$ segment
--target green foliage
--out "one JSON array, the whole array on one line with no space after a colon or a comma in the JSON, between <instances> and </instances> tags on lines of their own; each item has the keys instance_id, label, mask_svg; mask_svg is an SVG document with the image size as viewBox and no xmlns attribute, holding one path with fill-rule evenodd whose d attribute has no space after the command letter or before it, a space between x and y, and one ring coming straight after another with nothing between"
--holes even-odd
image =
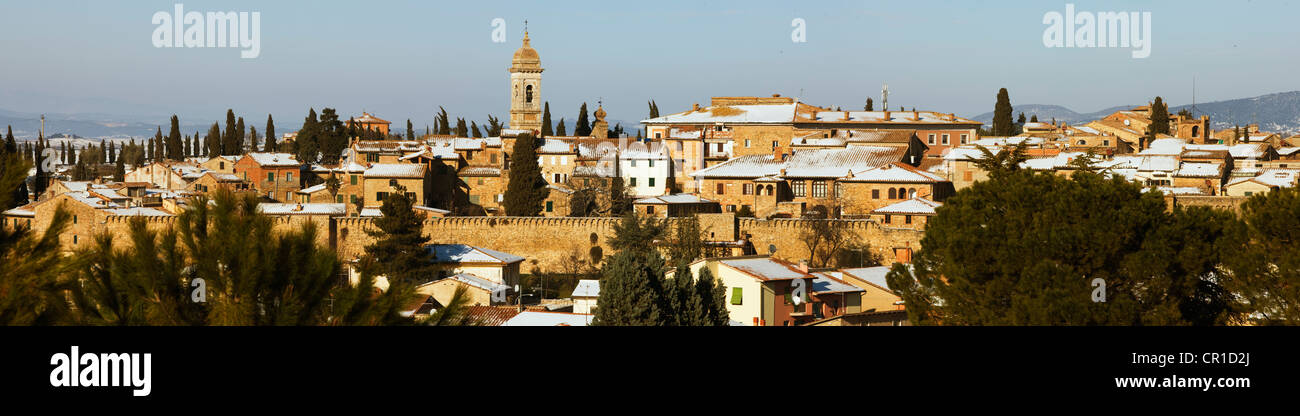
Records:
<instances>
[{"instance_id":1,"label":"green foliage","mask_svg":"<svg viewBox=\"0 0 1300 416\"><path fill-rule=\"evenodd\" d=\"M321 134L318 124L318 116L313 107L305 119L302 127L293 141L297 158L304 163L311 163L316 162L320 150L318 142Z\"/></svg>"},{"instance_id":2,"label":"green foliage","mask_svg":"<svg viewBox=\"0 0 1300 416\"><path fill-rule=\"evenodd\" d=\"M416 212L413 207L415 203L408 198L404 188L398 187L385 198L380 209L382 216L374 221L375 230L367 230L368 234L375 239L374 244L365 247L366 255L374 261L378 273L385 275L390 285L398 283L416 284L431 279L436 273L432 254L426 247L430 237L423 233L424 215Z\"/></svg>"},{"instance_id":3,"label":"green foliage","mask_svg":"<svg viewBox=\"0 0 1300 416\"><path fill-rule=\"evenodd\" d=\"M988 173L990 177L1007 175L1019 171L1022 163L1029 159L1026 154L1027 145L1027 141L1022 141L1014 147L1009 149L1005 149L995 154L984 146L977 145L977 148L982 152L982 157L973 162L974 166Z\"/></svg>"},{"instance_id":4,"label":"green foliage","mask_svg":"<svg viewBox=\"0 0 1300 416\"><path fill-rule=\"evenodd\" d=\"M544 109L543 113L541 130L540 134L542 138L549 137L554 135L552 127L552 122L551 115L549 107L549 101L544 103Z\"/></svg>"},{"instance_id":5,"label":"green foliage","mask_svg":"<svg viewBox=\"0 0 1300 416\"><path fill-rule=\"evenodd\" d=\"M998 93L994 111L993 126L993 135L998 136L1010 136L1013 134L1012 113L1013 109L1009 98L1009 94L1006 88L1001 88Z\"/></svg>"},{"instance_id":6,"label":"green foliage","mask_svg":"<svg viewBox=\"0 0 1300 416\"><path fill-rule=\"evenodd\" d=\"M655 326L662 325L674 319L665 307L662 277L666 270L664 261L657 252L651 250L629 251L619 252L609 258L604 268L600 282L600 291L592 323L595 326Z\"/></svg>"},{"instance_id":7,"label":"green foliage","mask_svg":"<svg viewBox=\"0 0 1300 416\"><path fill-rule=\"evenodd\" d=\"M507 216L537 216L541 213L543 203L548 196L550 191L538 165L538 157L536 151L536 140L529 134L520 134L515 141L509 169L509 180L504 197L503 203Z\"/></svg>"},{"instance_id":8,"label":"green foliage","mask_svg":"<svg viewBox=\"0 0 1300 416\"><path fill-rule=\"evenodd\" d=\"M1151 106L1151 123L1150 128L1153 133L1158 134L1170 134L1170 118L1167 105L1163 101L1161 97L1157 96Z\"/></svg>"},{"instance_id":9,"label":"green foliage","mask_svg":"<svg viewBox=\"0 0 1300 416\"><path fill-rule=\"evenodd\" d=\"M1215 276L1219 257L1232 246L1233 222L1231 215L1199 209L1167 213L1160 193L1144 192L1141 187L1123 179L1082 172L1069 178L1019 171L1000 174L956 193L929 222L912 270L896 264L887 277L890 285L905 301L910 318L917 324L996 325L1161 325L1225 323L1234 316L1230 298ZM1093 302L1094 279L1105 280L1106 302Z\"/></svg>"},{"instance_id":10,"label":"green foliage","mask_svg":"<svg viewBox=\"0 0 1300 416\"><path fill-rule=\"evenodd\" d=\"M592 129L588 117L587 105L584 101L580 109L580 113L578 117L574 132L574 136L589 136Z\"/></svg>"},{"instance_id":11,"label":"green foliage","mask_svg":"<svg viewBox=\"0 0 1300 416\"><path fill-rule=\"evenodd\" d=\"M696 216L678 219L675 225L672 238L667 247L669 260L673 264L687 264L693 261L704 257L705 248L704 241L704 233Z\"/></svg>"},{"instance_id":12,"label":"green foliage","mask_svg":"<svg viewBox=\"0 0 1300 416\"><path fill-rule=\"evenodd\" d=\"M38 234L25 226L0 227L0 287L0 325L48 325L65 321L70 314L68 303L62 293L71 286L66 280L60 278L62 255L60 251L59 235L71 223L71 216L61 204L56 210L48 227L43 233ZM27 165L18 161L17 155L6 153L4 163L7 168L0 172L0 206L9 206L14 188L26 177Z\"/></svg>"},{"instance_id":13,"label":"green foliage","mask_svg":"<svg viewBox=\"0 0 1300 416\"><path fill-rule=\"evenodd\" d=\"M1300 191L1295 188L1282 188L1263 194L1252 196L1242 205L1242 215L1244 219L1247 241L1240 250L1226 259L1232 278L1227 280L1229 289L1241 298L1245 310L1253 314L1263 323L1293 325L1300 325L1300 235L1295 231L1300 230Z\"/></svg>"},{"instance_id":14,"label":"green foliage","mask_svg":"<svg viewBox=\"0 0 1300 416\"><path fill-rule=\"evenodd\" d=\"M622 217L619 224L614 225L614 236L609 239L609 245L618 252L627 251L655 251L656 241L663 238L667 230L666 224L652 217L639 218L633 213L629 212Z\"/></svg>"}]
</instances>

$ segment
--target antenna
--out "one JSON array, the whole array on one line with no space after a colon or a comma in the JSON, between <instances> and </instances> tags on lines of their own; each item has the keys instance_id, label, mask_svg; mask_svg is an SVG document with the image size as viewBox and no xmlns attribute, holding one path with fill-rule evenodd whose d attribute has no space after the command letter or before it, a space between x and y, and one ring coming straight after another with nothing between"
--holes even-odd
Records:
<instances>
[{"instance_id":1,"label":"antenna","mask_svg":"<svg viewBox=\"0 0 1300 416\"><path fill-rule=\"evenodd\" d=\"M888 101L889 92L887 83L882 84L882 98L883 110L887 111L889 110Z\"/></svg>"},{"instance_id":2,"label":"antenna","mask_svg":"<svg viewBox=\"0 0 1300 416\"><path fill-rule=\"evenodd\" d=\"M1193 117L1196 117L1197 110L1196 105L1196 78L1194 74L1193 78L1192 93L1192 100L1191 113Z\"/></svg>"}]
</instances>

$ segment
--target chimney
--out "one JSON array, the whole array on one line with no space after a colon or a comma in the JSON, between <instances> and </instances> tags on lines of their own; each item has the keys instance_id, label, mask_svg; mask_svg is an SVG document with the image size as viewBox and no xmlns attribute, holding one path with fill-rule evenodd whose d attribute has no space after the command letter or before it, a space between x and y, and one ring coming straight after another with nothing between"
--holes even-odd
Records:
<instances>
[{"instance_id":1,"label":"chimney","mask_svg":"<svg viewBox=\"0 0 1300 416\"><path fill-rule=\"evenodd\" d=\"M912 120L915 121L920 121L919 116L919 112L915 110L913 110L912 113Z\"/></svg>"},{"instance_id":2,"label":"chimney","mask_svg":"<svg viewBox=\"0 0 1300 416\"><path fill-rule=\"evenodd\" d=\"M884 121L888 122L889 121L891 117L891 112L887 109L883 111L883 117Z\"/></svg>"},{"instance_id":3,"label":"chimney","mask_svg":"<svg viewBox=\"0 0 1300 416\"><path fill-rule=\"evenodd\" d=\"M798 264L798 268L801 272L806 273L808 273L809 265L809 261L806 259L801 259Z\"/></svg>"},{"instance_id":4,"label":"chimney","mask_svg":"<svg viewBox=\"0 0 1300 416\"><path fill-rule=\"evenodd\" d=\"M695 103L694 102L692 111L699 111L700 107L698 103Z\"/></svg>"}]
</instances>

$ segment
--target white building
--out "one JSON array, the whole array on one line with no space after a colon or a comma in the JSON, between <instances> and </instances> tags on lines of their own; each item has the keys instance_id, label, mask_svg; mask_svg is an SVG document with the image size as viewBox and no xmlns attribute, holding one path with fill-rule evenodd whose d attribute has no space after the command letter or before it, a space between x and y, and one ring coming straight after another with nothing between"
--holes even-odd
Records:
<instances>
[{"instance_id":1,"label":"white building","mask_svg":"<svg viewBox=\"0 0 1300 416\"><path fill-rule=\"evenodd\" d=\"M649 197L667 194L669 190L668 186L671 179L671 165L668 155L662 148L654 150L636 149L641 146L630 146L635 148L626 149L619 154L619 174L623 180L626 192L632 197Z\"/></svg>"},{"instance_id":2,"label":"white building","mask_svg":"<svg viewBox=\"0 0 1300 416\"><path fill-rule=\"evenodd\" d=\"M580 314L588 314L592 313L597 304L600 289L599 280L589 280L585 279L579 281L573 291L571 296L573 300L573 312Z\"/></svg>"}]
</instances>

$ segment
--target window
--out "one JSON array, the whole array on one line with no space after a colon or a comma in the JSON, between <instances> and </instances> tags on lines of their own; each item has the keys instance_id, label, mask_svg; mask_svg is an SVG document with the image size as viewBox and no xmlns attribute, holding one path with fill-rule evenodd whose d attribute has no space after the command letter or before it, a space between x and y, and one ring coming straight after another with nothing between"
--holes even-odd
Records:
<instances>
[{"instance_id":1,"label":"window","mask_svg":"<svg viewBox=\"0 0 1300 416\"><path fill-rule=\"evenodd\" d=\"M78 243L78 236L74 234L73 237L73 241L74 245Z\"/></svg>"},{"instance_id":2,"label":"window","mask_svg":"<svg viewBox=\"0 0 1300 416\"><path fill-rule=\"evenodd\" d=\"M812 188L812 196L816 198L827 198L827 186L826 181L817 180L819 181L813 181Z\"/></svg>"},{"instance_id":3,"label":"window","mask_svg":"<svg viewBox=\"0 0 1300 416\"><path fill-rule=\"evenodd\" d=\"M631 177L629 180L629 186L635 187L636 186L636 179L635 177Z\"/></svg>"},{"instance_id":4,"label":"window","mask_svg":"<svg viewBox=\"0 0 1300 416\"><path fill-rule=\"evenodd\" d=\"M891 219L892 219L890 214L885 214L884 217L884 223L889 224L891 223Z\"/></svg>"},{"instance_id":5,"label":"window","mask_svg":"<svg viewBox=\"0 0 1300 416\"><path fill-rule=\"evenodd\" d=\"M934 134L929 134L928 137L928 144L932 145L936 144L935 139L936 139L936 135Z\"/></svg>"},{"instance_id":6,"label":"window","mask_svg":"<svg viewBox=\"0 0 1300 416\"><path fill-rule=\"evenodd\" d=\"M390 179L388 183L390 187L394 187L398 186L398 181L395 179Z\"/></svg>"},{"instance_id":7,"label":"window","mask_svg":"<svg viewBox=\"0 0 1300 416\"><path fill-rule=\"evenodd\" d=\"M219 162L219 168L220 170L224 170L225 168L224 162Z\"/></svg>"},{"instance_id":8,"label":"window","mask_svg":"<svg viewBox=\"0 0 1300 416\"><path fill-rule=\"evenodd\" d=\"M385 200L387 196L387 192L377 192L376 195L376 201L383 201Z\"/></svg>"},{"instance_id":9,"label":"window","mask_svg":"<svg viewBox=\"0 0 1300 416\"><path fill-rule=\"evenodd\" d=\"M727 212L732 212L732 213L736 212L736 205L728 205L727 210Z\"/></svg>"},{"instance_id":10,"label":"window","mask_svg":"<svg viewBox=\"0 0 1300 416\"><path fill-rule=\"evenodd\" d=\"M742 301L743 297L742 295L743 291L741 287L733 287L730 302L731 305L742 305Z\"/></svg>"},{"instance_id":11,"label":"window","mask_svg":"<svg viewBox=\"0 0 1300 416\"><path fill-rule=\"evenodd\" d=\"M648 186L651 187L655 187L655 178L651 177L652 178L648 178Z\"/></svg>"},{"instance_id":12,"label":"window","mask_svg":"<svg viewBox=\"0 0 1300 416\"><path fill-rule=\"evenodd\" d=\"M835 194L835 198L842 198L843 196L843 187L841 183L837 182L835 185L834 190Z\"/></svg>"},{"instance_id":13,"label":"window","mask_svg":"<svg viewBox=\"0 0 1300 416\"><path fill-rule=\"evenodd\" d=\"M654 162L656 162L652 159L650 160L648 160L648 167L654 168Z\"/></svg>"},{"instance_id":14,"label":"window","mask_svg":"<svg viewBox=\"0 0 1300 416\"><path fill-rule=\"evenodd\" d=\"M1103 140L1103 146L1109 146L1109 140Z\"/></svg>"},{"instance_id":15,"label":"window","mask_svg":"<svg viewBox=\"0 0 1300 416\"><path fill-rule=\"evenodd\" d=\"M336 203L342 203L344 202L344 198L343 194L339 194L337 195L336 196Z\"/></svg>"},{"instance_id":16,"label":"window","mask_svg":"<svg viewBox=\"0 0 1300 416\"><path fill-rule=\"evenodd\" d=\"M905 224L911 224L912 222L912 216L910 215L906 215L905 218Z\"/></svg>"},{"instance_id":17,"label":"window","mask_svg":"<svg viewBox=\"0 0 1300 416\"><path fill-rule=\"evenodd\" d=\"M74 225L77 224L78 220L78 218L75 214L73 217L73 223Z\"/></svg>"},{"instance_id":18,"label":"window","mask_svg":"<svg viewBox=\"0 0 1300 416\"><path fill-rule=\"evenodd\" d=\"M771 146L773 150L774 150L778 147L779 143L778 141L772 141Z\"/></svg>"},{"instance_id":19,"label":"window","mask_svg":"<svg viewBox=\"0 0 1300 416\"><path fill-rule=\"evenodd\" d=\"M285 182L292 182L293 176L292 172L286 172L285 175Z\"/></svg>"},{"instance_id":20,"label":"window","mask_svg":"<svg viewBox=\"0 0 1300 416\"><path fill-rule=\"evenodd\" d=\"M793 193L795 197L802 197L806 196L806 181L800 180L792 181Z\"/></svg>"},{"instance_id":21,"label":"window","mask_svg":"<svg viewBox=\"0 0 1300 416\"><path fill-rule=\"evenodd\" d=\"M948 134L943 134L942 137L942 145L946 145L950 144L950 135Z\"/></svg>"},{"instance_id":22,"label":"window","mask_svg":"<svg viewBox=\"0 0 1300 416\"><path fill-rule=\"evenodd\" d=\"M636 167L636 160L632 159L634 160L630 160L629 165L631 167Z\"/></svg>"},{"instance_id":23,"label":"window","mask_svg":"<svg viewBox=\"0 0 1300 416\"><path fill-rule=\"evenodd\" d=\"M754 185L750 183L745 183L747 184L743 184L742 191L742 195L752 195L754 190Z\"/></svg>"},{"instance_id":24,"label":"window","mask_svg":"<svg viewBox=\"0 0 1300 416\"><path fill-rule=\"evenodd\" d=\"M289 202L291 202L293 199L293 193L292 191L288 191L285 193L285 197L284 201Z\"/></svg>"},{"instance_id":25,"label":"window","mask_svg":"<svg viewBox=\"0 0 1300 416\"><path fill-rule=\"evenodd\" d=\"M917 192L915 188L910 188L908 191L908 198L915 198L916 196L916 192Z\"/></svg>"},{"instance_id":26,"label":"window","mask_svg":"<svg viewBox=\"0 0 1300 416\"><path fill-rule=\"evenodd\" d=\"M716 192L714 192L718 195L722 195L725 193L724 190L724 185L723 183L720 183L716 184Z\"/></svg>"},{"instance_id":27,"label":"window","mask_svg":"<svg viewBox=\"0 0 1300 416\"><path fill-rule=\"evenodd\" d=\"M960 136L961 142L961 144L967 144L968 142L968 134L963 134Z\"/></svg>"},{"instance_id":28,"label":"window","mask_svg":"<svg viewBox=\"0 0 1300 416\"><path fill-rule=\"evenodd\" d=\"M750 148L751 146L751 140L749 139L745 139L744 144L744 145L746 148Z\"/></svg>"},{"instance_id":29,"label":"window","mask_svg":"<svg viewBox=\"0 0 1300 416\"><path fill-rule=\"evenodd\" d=\"M267 181L274 182L275 180L275 173L273 172L268 172L267 175Z\"/></svg>"},{"instance_id":30,"label":"window","mask_svg":"<svg viewBox=\"0 0 1300 416\"><path fill-rule=\"evenodd\" d=\"M358 183L358 175L350 175L350 184L353 185L357 185Z\"/></svg>"},{"instance_id":31,"label":"window","mask_svg":"<svg viewBox=\"0 0 1300 416\"><path fill-rule=\"evenodd\" d=\"M653 205L648 205L646 208L646 213L649 214L654 214L655 210Z\"/></svg>"},{"instance_id":32,"label":"window","mask_svg":"<svg viewBox=\"0 0 1300 416\"><path fill-rule=\"evenodd\" d=\"M873 189L871 193L872 195L872 199L879 199L880 197L880 191L877 189Z\"/></svg>"},{"instance_id":33,"label":"window","mask_svg":"<svg viewBox=\"0 0 1300 416\"><path fill-rule=\"evenodd\" d=\"M724 152L724 144L722 143L717 143L716 146L716 151L720 153Z\"/></svg>"},{"instance_id":34,"label":"window","mask_svg":"<svg viewBox=\"0 0 1300 416\"><path fill-rule=\"evenodd\" d=\"M349 195L350 203L355 204L357 203L359 199L357 195Z\"/></svg>"},{"instance_id":35,"label":"window","mask_svg":"<svg viewBox=\"0 0 1300 416\"><path fill-rule=\"evenodd\" d=\"M413 192L408 192L407 191L406 196L412 203L416 203L416 194Z\"/></svg>"},{"instance_id":36,"label":"window","mask_svg":"<svg viewBox=\"0 0 1300 416\"><path fill-rule=\"evenodd\" d=\"M563 165L567 165L567 156L561 156L560 159L560 164ZM651 167L653 167L653 161L651 164Z\"/></svg>"},{"instance_id":37,"label":"window","mask_svg":"<svg viewBox=\"0 0 1300 416\"><path fill-rule=\"evenodd\" d=\"M967 171L963 172L963 177L965 181L972 181L973 176L973 172L971 171Z\"/></svg>"},{"instance_id":38,"label":"window","mask_svg":"<svg viewBox=\"0 0 1300 416\"><path fill-rule=\"evenodd\" d=\"M532 102L533 94L533 87L532 85L528 85L525 89L525 101L526 103L530 103Z\"/></svg>"},{"instance_id":39,"label":"window","mask_svg":"<svg viewBox=\"0 0 1300 416\"><path fill-rule=\"evenodd\" d=\"M1082 146L1086 145L1086 141L1082 139L1077 141L1077 145Z\"/></svg>"},{"instance_id":40,"label":"window","mask_svg":"<svg viewBox=\"0 0 1300 416\"><path fill-rule=\"evenodd\" d=\"M493 153L494 154L490 154L490 163L495 164L498 162L497 154Z\"/></svg>"},{"instance_id":41,"label":"window","mask_svg":"<svg viewBox=\"0 0 1300 416\"><path fill-rule=\"evenodd\" d=\"M656 132L655 134L655 138L657 139L661 139L662 137L662 133L660 132ZM679 150L681 150L680 147L680 142L679 145Z\"/></svg>"},{"instance_id":42,"label":"window","mask_svg":"<svg viewBox=\"0 0 1300 416\"><path fill-rule=\"evenodd\" d=\"M888 199L897 199L897 197L896 190L893 188L889 188L888 191Z\"/></svg>"},{"instance_id":43,"label":"window","mask_svg":"<svg viewBox=\"0 0 1300 416\"><path fill-rule=\"evenodd\" d=\"M545 208L546 212L552 212L553 210L553 202L551 201L546 201Z\"/></svg>"},{"instance_id":44,"label":"window","mask_svg":"<svg viewBox=\"0 0 1300 416\"><path fill-rule=\"evenodd\" d=\"M553 174L553 182L556 183L560 183L561 181L561 174L557 173Z\"/></svg>"}]
</instances>

